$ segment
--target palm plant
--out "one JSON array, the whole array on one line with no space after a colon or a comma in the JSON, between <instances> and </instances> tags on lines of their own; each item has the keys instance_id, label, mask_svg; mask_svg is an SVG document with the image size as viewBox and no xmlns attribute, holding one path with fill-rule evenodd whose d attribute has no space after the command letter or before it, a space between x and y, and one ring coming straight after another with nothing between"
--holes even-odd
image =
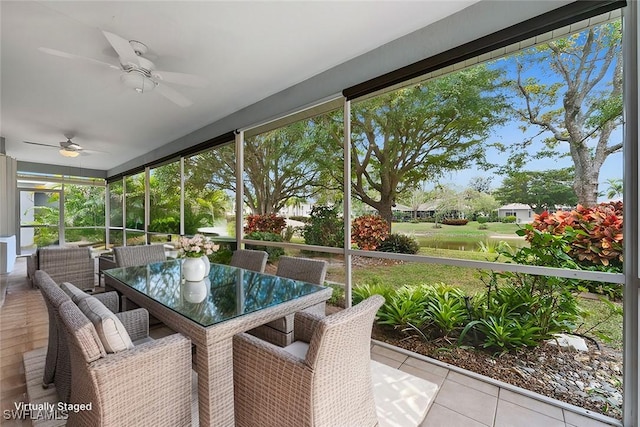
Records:
<instances>
[{"instance_id":1,"label":"palm plant","mask_svg":"<svg viewBox=\"0 0 640 427\"><path fill-rule=\"evenodd\" d=\"M612 178L606 180L609 187L607 191L607 196L609 199L613 199L616 197L623 197L623 179L610 179Z\"/></svg>"}]
</instances>

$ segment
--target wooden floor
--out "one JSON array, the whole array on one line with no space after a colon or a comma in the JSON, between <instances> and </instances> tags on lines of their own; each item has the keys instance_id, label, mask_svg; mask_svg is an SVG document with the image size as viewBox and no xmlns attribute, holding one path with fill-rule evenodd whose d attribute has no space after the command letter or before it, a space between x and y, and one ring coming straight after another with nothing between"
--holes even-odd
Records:
<instances>
[{"instance_id":1,"label":"wooden floor","mask_svg":"<svg viewBox=\"0 0 640 427\"><path fill-rule=\"evenodd\" d=\"M16 402L26 401L26 386L22 354L27 351L46 346L48 338L48 318L46 306L39 290L32 288L30 283L26 277L26 263L25 258L19 258L13 271L10 275L0 276L2 282L2 290L7 289L4 303L0 310L0 410L14 410ZM26 421L9 421L2 419L2 426L13 426L32 425Z\"/></svg>"}]
</instances>

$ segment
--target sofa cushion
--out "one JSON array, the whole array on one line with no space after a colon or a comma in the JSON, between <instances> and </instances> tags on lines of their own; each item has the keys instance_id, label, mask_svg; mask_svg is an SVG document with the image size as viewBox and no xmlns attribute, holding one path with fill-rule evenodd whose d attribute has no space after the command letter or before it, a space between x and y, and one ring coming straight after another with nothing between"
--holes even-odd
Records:
<instances>
[{"instance_id":1,"label":"sofa cushion","mask_svg":"<svg viewBox=\"0 0 640 427\"><path fill-rule=\"evenodd\" d=\"M124 326L117 316L102 304L99 300L92 296L87 297L80 299L77 305L84 314L93 324L107 353L115 353L125 350L135 348Z\"/></svg>"},{"instance_id":2,"label":"sofa cushion","mask_svg":"<svg viewBox=\"0 0 640 427\"><path fill-rule=\"evenodd\" d=\"M78 304L80 300L88 297L92 295L90 295L78 288L74 285L68 282L64 282L59 286L67 293L74 303Z\"/></svg>"}]
</instances>

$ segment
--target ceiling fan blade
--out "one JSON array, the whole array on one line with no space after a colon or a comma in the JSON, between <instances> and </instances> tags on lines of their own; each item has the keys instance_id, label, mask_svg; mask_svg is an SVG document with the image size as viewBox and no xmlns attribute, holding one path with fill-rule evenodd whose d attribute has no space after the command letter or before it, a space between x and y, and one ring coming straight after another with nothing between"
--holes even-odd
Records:
<instances>
[{"instance_id":1,"label":"ceiling fan blade","mask_svg":"<svg viewBox=\"0 0 640 427\"><path fill-rule=\"evenodd\" d=\"M91 58L77 55L57 50L43 47L39 47L38 50L44 53L69 59L77 59L93 63L98 65L105 66L118 70L122 70L119 66L98 60Z\"/></svg>"},{"instance_id":2,"label":"ceiling fan blade","mask_svg":"<svg viewBox=\"0 0 640 427\"><path fill-rule=\"evenodd\" d=\"M48 147L55 148L59 149L61 147L59 146L48 144L40 143L27 141L23 141L24 143L34 145L43 146Z\"/></svg>"},{"instance_id":3,"label":"ceiling fan blade","mask_svg":"<svg viewBox=\"0 0 640 427\"><path fill-rule=\"evenodd\" d=\"M83 149L79 152L83 155L98 154L109 154L108 152L99 150L87 149Z\"/></svg>"},{"instance_id":4,"label":"ceiling fan blade","mask_svg":"<svg viewBox=\"0 0 640 427\"><path fill-rule=\"evenodd\" d=\"M153 77L166 82L188 86L193 87L204 87L208 85L209 81L202 77L195 75L182 73L163 71L157 71L157 70L153 72Z\"/></svg>"},{"instance_id":5,"label":"ceiling fan blade","mask_svg":"<svg viewBox=\"0 0 640 427\"><path fill-rule=\"evenodd\" d=\"M79 153L79 155L85 157L83 156L87 156L91 155L91 153L85 150L76 150L77 153Z\"/></svg>"},{"instance_id":6,"label":"ceiling fan blade","mask_svg":"<svg viewBox=\"0 0 640 427\"><path fill-rule=\"evenodd\" d=\"M181 94L173 89L167 86L160 83L156 86L155 90L168 99L176 104L181 107L188 107L192 105L192 102Z\"/></svg>"},{"instance_id":7,"label":"ceiling fan blade","mask_svg":"<svg viewBox=\"0 0 640 427\"><path fill-rule=\"evenodd\" d=\"M140 61L139 63L138 57L128 41L125 39L117 35L103 30L102 32L116 52L120 58L120 62L124 65L129 64L136 66L140 66Z\"/></svg>"}]
</instances>

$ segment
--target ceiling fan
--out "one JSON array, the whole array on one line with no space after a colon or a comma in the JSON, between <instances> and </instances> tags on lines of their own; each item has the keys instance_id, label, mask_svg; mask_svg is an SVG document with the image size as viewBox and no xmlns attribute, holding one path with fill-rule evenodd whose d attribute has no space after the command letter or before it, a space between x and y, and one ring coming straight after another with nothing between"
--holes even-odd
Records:
<instances>
[{"instance_id":1,"label":"ceiling fan","mask_svg":"<svg viewBox=\"0 0 640 427\"><path fill-rule=\"evenodd\" d=\"M60 154L65 157L76 157L81 154L88 154L88 152L84 150L84 148L78 144L71 141L74 135L64 135L68 139L65 141L60 141L59 145L55 145L36 142L24 141L24 143L34 145L54 148L58 149Z\"/></svg>"},{"instance_id":2,"label":"ceiling fan","mask_svg":"<svg viewBox=\"0 0 640 427\"><path fill-rule=\"evenodd\" d=\"M150 50L144 43L133 40L129 41L115 34L103 30L102 32L119 57L119 66L99 60L43 47L38 49L45 53L69 59L77 59L87 61L97 65L106 66L121 72L120 79L123 84L141 94L146 92L155 91L181 107L186 107L193 105L191 101L165 83L171 83L194 87L205 87L209 82L202 77L190 74L156 70L155 64L143 56Z\"/></svg>"}]
</instances>

